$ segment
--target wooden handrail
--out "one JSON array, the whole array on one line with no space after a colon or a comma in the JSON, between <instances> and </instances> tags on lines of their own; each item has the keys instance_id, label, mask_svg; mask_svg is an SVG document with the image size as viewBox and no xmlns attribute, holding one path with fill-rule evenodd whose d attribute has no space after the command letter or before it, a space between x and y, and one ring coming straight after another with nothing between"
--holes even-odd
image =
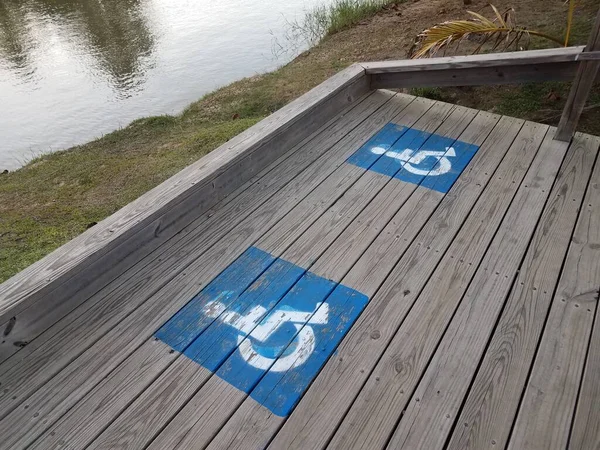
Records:
<instances>
[{"instance_id":1,"label":"wooden handrail","mask_svg":"<svg viewBox=\"0 0 600 450\"><path fill-rule=\"evenodd\" d=\"M456 56L422 59L411 59L360 63L368 75L388 73L432 71L456 69L474 69L488 67L501 67L522 65L551 64L566 62L576 62L583 58L592 59L600 59L600 52L591 52L585 55L583 53L585 46L577 46L573 47L567 47L537 50L513 52L469 55L465 56Z\"/></svg>"}]
</instances>

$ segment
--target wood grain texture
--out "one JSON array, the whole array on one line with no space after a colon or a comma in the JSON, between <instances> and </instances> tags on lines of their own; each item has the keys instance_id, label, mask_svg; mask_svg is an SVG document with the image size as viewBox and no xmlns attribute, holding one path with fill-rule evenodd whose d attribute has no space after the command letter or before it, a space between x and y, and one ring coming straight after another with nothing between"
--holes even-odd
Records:
<instances>
[{"instance_id":1,"label":"wood grain texture","mask_svg":"<svg viewBox=\"0 0 600 450\"><path fill-rule=\"evenodd\" d=\"M346 134L388 101L394 94L376 93L364 106L367 116L357 111L342 120L343 126L330 128L317 144L309 144L309 148L297 153L281 169L274 172L265 180L252 186L248 195L244 192L235 202L208 214L213 216L213 221L200 224L199 228L189 230L188 237L175 246L164 249L157 261L160 266L170 267L166 272L163 268L157 276L156 266L152 266L133 279L104 290L97 294L93 300L85 303L77 311L59 322L8 362L0 365L0 374L15 374L17 384L23 376L32 380L32 375L42 373L50 377L54 372L46 364L56 365L64 358L73 359L86 348L87 334L97 335L96 339L121 320L149 296L158 290L192 261L221 239L238 224L248 219L249 214L272 216L287 204L296 205L291 201L292 194L302 193L305 185L309 190L325 178L330 172L323 173L322 169L329 166L331 171L335 170L337 157L336 151L326 152L342 139L337 151L345 151L349 141ZM391 114L410 101L411 97L405 97L397 103L388 105L380 112ZM284 191L270 202L276 208L272 209L256 198L270 200L274 192ZM2 376L2 381L7 388L10 384L11 375ZM16 362L31 354L24 366ZM257 208L253 211L245 212L245 206ZM33 361L34 367L26 368ZM364 131L366 124L358 129Z\"/></svg>"},{"instance_id":2,"label":"wood grain texture","mask_svg":"<svg viewBox=\"0 0 600 450\"><path fill-rule=\"evenodd\" d=\"M312 270L312 266L337 238L389 183L398 184L394 179L367 170L360 179L349 189L311 226L309 230L284 251L281 239L272 239L271 232L257 245L273 254L280 254L283 250L282 259ZM203 446L208 443L247 396L214 376L197 392L191 400L177 415L152 444L150 448L155 449L167 448L176 443L179 448L186 448L193 445ZM474 116L474 111L463 108L457 108L445 103L437 103L421 117L415 117L413 126L424 131L440 133L440 126L447 123L458 136ZM401 183L406 188L399 193L405 200L416 189L415 185ZM363 252L355 252L347 259L348 269L359 259ZM290 217L291 223L301 223L305 221L302 216L298 217L291 212ZM283 236L287 238L288 232L277 232ZM401 124L410 125L405 117ZM341 277L330 279L336 282L341 281ZM322 199L322 193L317 197Z\"/></svg>"},{"instance_id":3,"label":"wood grain texture","mask_svg":"<svg viewBox=\"0 0 600 450\"><path fill-rule=\"evenodd\" d=\"M302 200L289 195L293 192L298 197L298 189L288 192L284 189L279 192L279 197L292 208L277 208L278 214L273 215L274 205L268 205L263 213L254 215L246 221L246 225L236 228L219 247L196 261L181 274L144 304L144 309L126 319L118 325L117 329L131 328L121 336L106 335L81 357L77 361L85 359L94 363L86 365L78 364L77 377L71 375L71 382L75 379L82 381L106 372L114 363L125 358L157 328L190 299L198 288L196 284L190 284L189 279L208 280L217 274L242 251L254 242L267 230L279 236L300 236L315 219L314 214L324 211L364 173L364 169L343 163L346 157L391 118L411 124L434 103L429 100L420 100L403 109L411 99L407 97L401 101L392 101L393 105L376 115L369 124L354 130L350 134L350 139L342 140L339 146L340 153L335 151L329 165L318 165L319 173L328 175L327 179L319 185L320 175L307 180L300 190L311 192L303 201L314 207L301 209L303 215L292 214L298 208L292 206ZM75 394L68 393L68 401L62 400L62 408L50 408L53 402L44 402L40 417L45 416L46 424L36 421L29 430L12 430L7 441L22 445L28 442L60 415L65 405L78 401L77 397L85 393L83 389ZM18 414L12 414L0 424L0 429L9 429L18 418ZM94 356L100 345L108 346L113 350L99 358ZM128 394L133 398L147 386L139 385L137 390L131 388ZM276 228L271 228L282 219L287 225ZM108 387L100 395L112 395ZM185 372L189 367L182 362L181 371ZM44 396L39 390L34 394L35 398ZM49 383L54 383L68 367ZM156 389L162 390L166 383L162 382ZM75 422L71 421L65 425L72 428ZM266 248L267 251L277 252L275 248ZM189 380L182 375L181 382ZM202 378L193 382L202 383ZM399 109L403 111L395 116Z\"/></svg>"},{"instance_id":4,"label":"wood grain texture","mask_svg":"<svg viewBox=\"0 0 600 450\"><path fill-rule=\"evenodd\" d=\"M283 149L288 149L316 130L333 115L368 90L368 81L363 68L358 65L354 65L326 81L193 164L62 247L0 285L0 324L44 298L64 283L69 283L74 287L66 291L72 295L79 289L84 280L77 275L93 268L96 276L114 265L109 253L125 242L129 243L131 250L148 245L159 234L166 238L173 235L280 156ZM52 303L61 301L61 295L43 302L40 307L52 308Z\"/></svg>"},{"instance_id":5,"label":"wood grain texture","mask_svg":"<svg viewBox=\"0 0 600 450\"><path fill-rule=\"evenodd\" d=\"M386 220L386 226L379 222L369 222L373 217L371 212L390 196L385 188L397 190L410 186L398 180L392 180L333 244L311 268L316 273L337 280L341 279L343 284L357 289L368 296L372 296L378 287L385 279L394 265L400 258L443 197L442 193L417 188L413 184L411 191L415 192L392 218L380 213L374 216ZM271 438L284 419L270 414L253 400L248 398L244 402L211 443L210 448L262 448ZM456 108L435 132L454 138L477 139L477 135L486 136L495 123L494 119L487 123L481 118L467 127L473 116L473 111L462 108ZM370 240L375 242L350 247L353 251L346 251L347 247L348 230L363 231L363 236L371 236ZM349 269L352 273L359 265L365 277L362 283L357 277L352 285L344 275ZM376 257L364 249L373 247L379 250ZM193 436L197 439L203 427L197 426ZM341 259L331 257L345 252L345 257ZM360 256L358 261L353 267L350 259L355 259ZM432 195L424 196L425 191ZM245 422L251 419L251 425ZM423 127L427 125L417 123Z\"/></svg>"},{"instance_id":6,"label":"wood grain texture","mask_svg":"<svg viewBox=\"0 0 600 450\"><path fill-rule=\"evenodd\" d=\"M389 92L377 91L370 95L354 109L334 119L315 135L308 138L292 150L288 164L277 164L272 171L267 169L237 194L235 202L229 202L211 209L181 232L182 238L176 243L171 242L147 257L148 261L141 261L108 286L97 293L78 307L76 311L50 328L39 339L29 343L26 347L20 350L18 358L21 359L31 353L42 343L46 343L47 336L53 336L76 317L91 309L118 288L127 283L133 286L141 279L148 279L152 273L151 282L147 284L145 290L150 292L157 289L199 256L200 252L221 239L240 222L266 202L276 193L306 170L315 170L308 167L321 157L321 164L327 164L327 158L324 154L351 130L360 124L395 94ZM70 308L80 302L81 298L76 298L72 301L67 299L50 313L31 308L16 316L16 324L0 346L0 356L9 356L14 353L15 343L31 340L33 333L63 314L65 309ZM155 264L159 264L172 269L155 276ZM137 291L137 298L143 299L144 291ZM302 188L302 182L296 182L296 191ZM115 311L114 320L120 320ZM0 365L0 374L6 365ZM288 159L282 156L281 161ZM308 175L315 177L314 173Z\"/></svg>"},{"instance_id":7,"label":"wood grain texture","mask_svg":"<svg viewBox=\"0 0 600 450\"><path fill-rule=\"evenodd\" d=\"M311 260L317 259L323 250L317 246L307 247L304 264L285 257L286 247L301 245L295 243L297 238L306 234L319 234L323 227L320 222L322 217L336 218L335 226L327 220L334 232L333 238L343 230L346 222L352 221L370 199L375 196L388 180L380 176L376 177L355 166L344 165L295 208L257 243L258 247L276 256L281 256L304 267L308 267ZM155 383L147 388L140 398L97 440L92 444L94 448L106 448L124 444L123 439L127 439L128 429L133 427L137 429L149 420L144 419L148 413L162 407L164 403L162 396L155 393L162 392L168 385L170 394L181 392L192 393L202 388L169 425L156 441L155 446L169 446L183 439L187 435L201 413L203 418L200 422L207 427L219 420L216 411L220 405L228 407L236 407L235 398L226 402L222 401L227 392L220 398L216 393L222 391L228 385L215 377L209 379L208 373L195 371L191 362L185 358L180 358L170 367L168 378L162 377ZM432 103L419 101L393 119L409 126L428 110ZM169 404L167 409L174 415L192 395L177 394L177 400ZM357 195L341 195L350 187ZM142 433L147 439L143 444L149 444L152 434ZM153 426L163 427L169 420L165 420L161 425L152 420ZM202 436L193 442L199 445L202 440ZM154 404L148 403L147 398L154 399ZM71 421L71 427L79 418L74 418ZM203 434L205 440L211 434ZM194 414L187 414L191 408ZM235 396L234 390L228 394ZM134 389L130 395L136 395ZM207 389L210 395L204 394ZM211 407L209 411L202 410ZM343 210L344 215L338 214Z\"/></svg>"},{"instance_id":8,"label":"wood grain texture","mask_svg":"<svg viewBox=\"0 0 600 450\"><path fill-rule=\"evenodd\" d=\"M598 144L582 137L571 145L532 241L515 284L491 340L463 408L448 446L449 449L467 449L502 448L506 445L546 318L583 198L598 149Z\"/></svg>"},{"instance_id":9,"label":"wood grain texture","mask_svg":"<svg viewBox=\"0 0 600 450\"><path fill-rule=\"evenodd\" d=\"M582 112L593 85L597 79L599 68L600 70L600 61L594 60L588 60L580 63L568 97L563 110L556 135L556 140L566 141L570 141L575 131ZM600 48L600 10L599 8L595 23L592 28L584 54L588 52L597 52Z\"/></svg>"},{"instance_id":10,"label":"wood grain texture","mask_svg":"<svg viewBox=\"0 0 600 450\"><path fill-rule=\"evenodd\" d=\"M415 290L414 298L404 307L402 318L406 317L360 394L336 433L331 443L331 447L378 448L384 445L426 367L446 326L469 284L509 206L539 147L547 128L527 122L513 143L504 160L487 186L446 253L443 260L433 273L425 286Z\"/></svg>"},{"instance_id":11,"label":"wood grain texture","mask_svg":"<svg viewBox=\"0 0 600 450\"><path fill-rule=\"evenodd\" d=\"M561 277L550 311L531 374L516 419L508 448L553 449L566 448L585 362L594 317L598 304L598 291L600 284L600 218L598 212L598 178L600 171L597 166L575 230ZM597 411L598 399L590 399L593 403ZM598 146L597 137L588 137L594 140Z\"/></svg>"},{"instance_id":12,"label":"wood grain texture","mask_svg":"<svg viewBox=\"0 0 600 450\"><path fill-rule=\"evenodd\" d=\"M384 279L388 279L372 300L338 348L337 357L330 360L290 417L282 431L273 441L273 448L318 448L326 443L362 384L369 370L369 365L373 366L392 335L404 297L411 294L406 285L400 286L400 279L410 279L413 275L422 280L427 265L434 264L438 256L434 249L441 248L452 240L455 224L455 213L459 217L470 209L468 203L473 202L472 195L477 198L479 192L469 193L466 186L477 191L478 187L461 181L465 179L484 182L496 167L522 123L505 120L489 138L431 218L423 231L411 226L410 213L412 207L421 208L431 214L442 199L442 194L419 188L421 197L414 195L398 213L368 249L362 259L363 263L356 265L344 279L343 283L354 287L372 297ZM494 116L480 113L460 138L479 144L483 142L498 120ZM457 209L461 193L467 204ZM225 428L230 429L233 425L231 420ZM389 278L389 270L396 265ZM413 197L418 201L411 205ZM389 235L396 237L390 241Z\"/></svg>"},{"instance_id":13,"label":"wood grain texture","mask_svg":"<svg viewBox=\"0 0 600 450\"><path fill-rule=\"evenodd\" d=\"M380 73L371 75L371 89L377 89L382 88L391 89L415 87L427 87L489 85L550 81L571 81L575 75L579 62L561 62L552 64L534 65L522 65L493 67L484 67L476 69L452 69L417 72L396 72Z\"/></svg>"},{"instance_id":14,"label":"wood grain texture","mask_svg":"<svg viewBox=\"0 0 600 450\"><path fill-rule=\"evenodd\" d=\"M0 422L0 428L15 439L29 439L27 428L42 430L49 426L50 417L45 424L43 417L49 414L54 418L62 414L55 406L60 401L64 411L84 395L111 370L119 364L207 283L292 209L302 198L299 192L310 192L325 178L340 166L349 155L409 102L410 98L401 97L380 109L370 121L358 127L334 146L334 156L327 165L316 165L317 172L305 172L296 180L299 184L288 185L278 193L277 201L271 201L248 218L202 256L144 303L137 313L126 317L109 333L97 335L94 324L98 319L97 314L86 314L90 329L78 323L74 328L91 347L71 363L73 355L64 356L58 351L59 358L48 358L40 347L40 356L44 361L40 363L38 358L27 358L24 362L25 367L14 368L2 378L2 382L9 379L8 392L0 393L3 415L7 414L33 393L28 402L32 408L38 408L39 420L18 409L10 415L11 419ZM138 286L126 286L111 295L110 300L101 305L112 320L116 304L131 308L134 301L138 301L140 287L153 282L151 276L149 280L141 280ZM20 383L25 368L28 375L28 384ZM42 390L38 390L56 371L60 371ZM18 429L10 424L22 423ZM68 342L70 335L66 334L63 339Z\"/></svg>"},{"instance_id":15,"label":"wood grain texture","mask_svg":"<svg viewBox=\"0 0 600 450\"><path fill-rule=\"evenodd\" d=\"M341 114L333 118L314 134L304 140L213 208L208 211L168 241L168 246L164 245L137 262L130 270L122 273L121 269L139 258L137 252L122 254L129 262L118 263L105 274L92 279L81 289L71 296L54 291L52 296L61 296L62 300L49 311L45 308L30 307L13 317L10 333L6 334L0 342L0 363L20 350L22 358L32 352L44 339L33 341L40 333L52 326L46 335L55 333L76 315L81 315L119 286L125 283L132 283L154 269L150 264L156 264L158 259L168 267L185 267L189 262L189 255L217 240L275 193L301 171L323 154L351 129L359 124L384 103L390 99L393 94L380 91L374 91L351 105ZM106 280L112 277L111 272L117 273L121 272L118 278L106 288L99 290ZM70 318L58 324L55 323L74 309L78 309ZM8 323L0 326L0 330L5 330ZM281 164L290 157L290 164ZM112 252L120 252L118 248ZM220 222L224 225L214 225Z\"/></svg>"},{"instance_id":16,"label":"wood grain texture","mask_svg":"<svg viewBox=\"0 0 600 450\"><path fill-rule=\"evenodd\" d=\"M552 140L553 129L545 138L497 233L466 292L448 326L435 353L429 352L433 357L418 384L411 385L405 384L405 390L410 391L416 388L389 443L400 448L439 448L445 443L487 343L526 251L565 154L567 146ZM530 146L539 147L540 142L533 138ZM428 433L422 433L426 427L431 427Z\"/></svg>"},{"instance_id":17,"label":"wood grain texture","mask_svg":"<svg viewBox=\"0 0 600 450\"><path fill-rule=\"evenodd\" d=\"M454 69L476 69L486 67L498 67L520 65L547 64L575 61L581 57L584 46L523 51L472 55L399 60L360 63L368 75L383 73L412 72L417 72Z\"/></svg>"}]
</instances>

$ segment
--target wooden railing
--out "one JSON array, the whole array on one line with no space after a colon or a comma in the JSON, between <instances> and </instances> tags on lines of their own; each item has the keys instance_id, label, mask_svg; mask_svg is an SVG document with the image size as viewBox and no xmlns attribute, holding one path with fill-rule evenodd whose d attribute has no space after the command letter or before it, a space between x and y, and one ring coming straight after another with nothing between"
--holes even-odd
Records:
<instances>
[{"instance_id":1,"label":"wooden railing","mask_svg":"<svg viewBox=\"0 0 600 450\"><path fill-rule=\"evenodd\" d=\"M409 60L372 62L361 64L370 80L370 88L398 88L489 85L549 81L574 81L560 120L555 139L569 142L574 133L593 84L598 81L600 64L600 10L587 46L492 54Z\"/></svg>"},{"instance_id":2,"label":"wooden railing","mask_svg":"<svg viewBox=\"0 0 600 450\"><path fill-rule=\"evenodd\" d=\"M591 88L598 76L600 61L599 33L600 12L587 47L571 47L555 49L418 60L389 61L354 64L239 135L76 238L4 283L0 284L0 332L10 330L12 339L17 335L21 341L30 341L48 326L47 313L55 318L63 316L168 240L291 148L300 142L370 89L427 86L458 86L532 82L553 80L574 82L555 137L562 140L571 139ZM0 347L0 361L12 352L4 353Z\"/></svg>"}]
</instances>

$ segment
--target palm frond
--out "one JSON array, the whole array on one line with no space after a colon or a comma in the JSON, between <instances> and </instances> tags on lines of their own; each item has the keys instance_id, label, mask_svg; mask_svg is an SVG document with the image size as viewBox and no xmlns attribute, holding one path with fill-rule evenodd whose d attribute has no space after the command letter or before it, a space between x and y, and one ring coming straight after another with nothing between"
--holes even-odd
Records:
<instances>
[{"instance_id":1,"label":"palm frond","mask_svg":"<svg viewBox=\"0 0 600 450\"><path fill-rule=\"evenodd\" d=\"M493 50L500 48L504 42L503 51L513 44L517 45L524 37L528 39L530 35L540 36L562 45L563 41L534 30L518 27L514 19L514 10L510 9L502 15L495 6L491 5L496 19L491 20L480 14L467 10L472 19L447 21L425 30L419 34L410 52L411 58L419 58L427 56L433 56L441 50L445 50L453 44L459 44L463 41L473 36L480 36L483 42L475 49L474 53L478 53L489 40L495 38Z\"/></svg>"}]
</instances>

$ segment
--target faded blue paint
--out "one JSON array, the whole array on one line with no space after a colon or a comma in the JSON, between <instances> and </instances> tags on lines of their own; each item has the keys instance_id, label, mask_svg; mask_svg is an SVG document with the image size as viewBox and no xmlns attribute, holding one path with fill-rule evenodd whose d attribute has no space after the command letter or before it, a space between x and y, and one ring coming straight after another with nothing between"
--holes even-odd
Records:
<instances>
[{"instance_id":1,"label":"faded blue paint","mask_svg":"<svg viewBox=\"0 0 600 450\"><path fill-rule=\"evenodd\" d=\"M381 157L370 150L375 147L382 147L388 149L409 129L401 125L391 123L387 123L381 130L376 133L358 150L346 160L352 164L367 169L377 161Z\"/></svg>"},{"instance_id":2,"label":"faded blue paint","mask_svg":"<svg viewBox=\"0 0 600 450\"><path fill-rule=\"evenodd\" d=\"M181 352L200 334L212 323L214 319L206 317L203 313L207 303L218 298L225 304L230 304L264 271L274 262L276 258L258 248L250 247L233 263L229 266L157 331L155 336L176 350Z\"/></svg>"},{"instance_id":3,"label":"faded blue paint","mask_svg":"<svg viewBox=\"0 0 600 450\"><path fill-rule=\"evenodd\" d=\"M275 414L282 417L289 415L313 380L319 372L358 317L368 302L368 297L357 291L342 285L338 285L326 301L329 305L329 321L327 326L315 328L315 349L310 357L304 364L284 372L276 372L271 370L263 377L254 390L250 394L252 398Z\"/></svg>"},{"instance_id":4,"label":"faded blue paint","mask_svg":"<svg viewBox=\"0 0 600 450\"><path fill-rule=\"evenodd\" d=\"M367 297L359 292L326 279L288 262L253 247L242 255L165 324L155 336L237 388L249 394L278 415L287 415L291 410L352 325L368 301Z\"/></svg>"},{"instance_id":5,"label":"faded blue paint","mask_svg":"<svg viewBox=\"0 0 600 450\"><path fill-rule=\"evenodd\" d=\"M388 150L393 151L401 151L407 148L418 148L426 141L430 134L416 129L411 128L406 131ZM380 155L379 158L369 169L393 178L400 171L405 163L397 159L386 157Z\"/></svg>"},{"instance_id":6,"label":"faded blue paint","mask_svg":"<svg viewBox=\"0 0 600 450\"><path fill-rule=\"evenodd\" d=\"M459 177L470 162L479 149L479 146L456 140L452 145L457 155L452 161L452 170L446 174L438 177L427 177L421 184L421 186L441 192L445 193L449 191Z\"/></svg>"},{"instance_id":7,"label":"faded blue paint","mask_svg":"<svg viewBox=\"0 0 600 450\"><path fill-rule=\"evenodd\" d=\"M304 274L305 270L293 264L278 258L238 299L230 304L228 310L234 311L243 316L249 313L252 307L260 305L269 310L275 306ZM229 355L234 352L238 345L239 332L231 326L224 325L218 318L183 352L186 356L212 371L216 371Z\"/></svg>"},{"instance_id":8,"label":"faded blue paint","mask_svg":"<svg viewBox=\"0 0 600 450\"><path fill-rule=\"evenodd\" d=\"M334 289L337 284L311 273L307 272L285 297L273 310L306 311L314 311L317 303L323 302ZM216 373L218 376L244 392L249 393L268 370L254 367L247 362L238 351L233 354L219 369ZM261 355L275 360L283 355L289 344L293 341L297 334L297 330L293 323L285 322L266 342L258 342L250 337L245 338L250 340L255 351ZM327 324L321 328L328 328Z\"/></svg>"},{"instance_id":9,"label":"faded blue paint","mask_svg":"<svg viewBox=\"0 0 600 450\"><path fill-rule=\"evenodd\" d=\"M444 193L449 190L478 150L478 146L443 136L411 128L399 137L380 132L358 150L347 161L362 168L369 170L410 183L415 184Z\"/></svg>"}]
</instances>

